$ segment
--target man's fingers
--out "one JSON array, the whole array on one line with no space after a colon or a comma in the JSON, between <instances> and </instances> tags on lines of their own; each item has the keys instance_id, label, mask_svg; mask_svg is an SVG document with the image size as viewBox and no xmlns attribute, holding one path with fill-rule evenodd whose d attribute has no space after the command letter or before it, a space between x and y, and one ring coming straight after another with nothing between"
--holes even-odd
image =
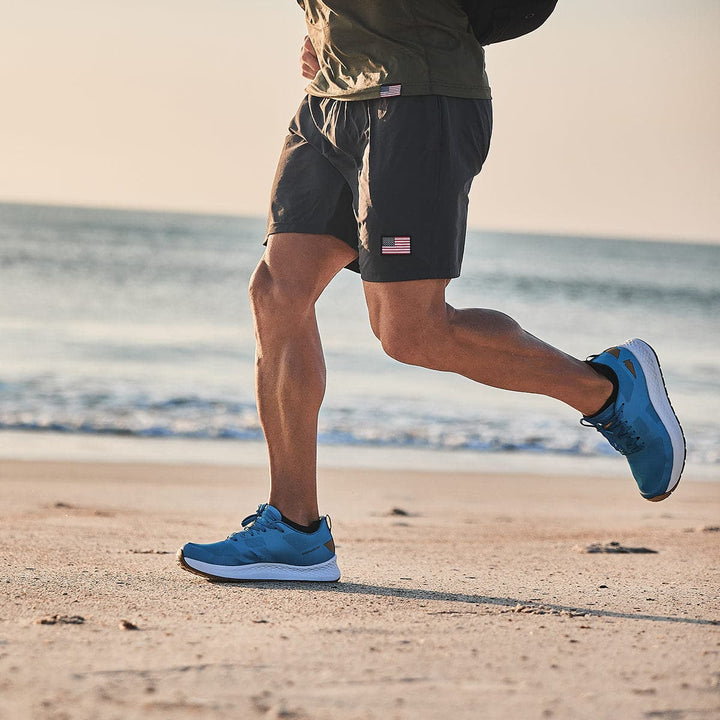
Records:
<instances>
[{"instance_id":1,"label":"man's fingers","mask_svg":"<svg viewBox=\"0 0 720 720\"><path fill-rule=\"evenodd\" d=\"M304 78L313 79L319 70L319 65L315 51L310 39L306 36L303 43L301 51L301 71Z\"/></svg>"},{"instance_id":2,"label":"man's fingers","mask_svg":"<svg viewBox=\"0 0 720 720\"><path fill-rule=\"evenodd\" d=\"M310 80L314 79L319 69L318 63L312 64L314 65L310 65L302 64L302 76Z\"/></svg>"}]
</instances>

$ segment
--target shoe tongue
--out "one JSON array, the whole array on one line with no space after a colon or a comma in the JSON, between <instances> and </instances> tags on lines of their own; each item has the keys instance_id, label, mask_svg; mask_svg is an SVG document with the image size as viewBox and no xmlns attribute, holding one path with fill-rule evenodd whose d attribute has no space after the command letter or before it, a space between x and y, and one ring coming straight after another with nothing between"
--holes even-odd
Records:
<instances>
[{"instance_id":1,"label":"shoe tongue","mask_svg":"<svg viewBox=\"0 0 720 720\"><path fill-rule=\"evenodd\" d=\"M279 510L270 504L266 504L261 514L265 517L268 517L276 521L280 521L282 519L282 515Z\"/></svg>"}]
</instances>

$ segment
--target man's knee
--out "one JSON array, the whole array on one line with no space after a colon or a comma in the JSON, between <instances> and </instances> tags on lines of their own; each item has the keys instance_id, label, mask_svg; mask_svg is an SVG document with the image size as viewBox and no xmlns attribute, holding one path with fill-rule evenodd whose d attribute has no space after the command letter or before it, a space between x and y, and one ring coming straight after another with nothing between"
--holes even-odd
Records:
<instances>
[{"instance_id":1,"label":"man's knee","mask_svg":"<svg viewBox=\"0 0 720 720\"><path fill-rule=\"evenodd\" d=\"M313 303L312 293L304 289L301 284L289 274L274 272L264 257L256 268L250 280L248 291L251 308L254 316L259 320L265 317L271 317L277 321L295 314L305 312Z\"/></svg>"},{"instance_id":2,"label":"man's knee","mask_svg":"<svg viewBox=\"0 0 720 720\"><path fill-rule=\"evenodd\" d=\"M374 334L380 341L385 354L398 361L410 365L428 366L431 348L439 339L435 325L430 318L422 317L412 317L410 312L406 317L401 310L400 314L392 313L376 319L371 323Z\"/></svg>"},{"instance_id":3,"label":"man's knee","mask_svg":"<svg viewBox=\"0 0 720 720\"><path fill-rule=\"evenodd\" d=\"M364 286L370 321L374 333L381 343L384 350L390 357L407 364L435 367L437 363L437 349L447 341L451 308L445 302L445 290L448 280L423 280L382 284L365 282Z\"/></svg>"},{"instance_id":4,"label":"man's knee","mask_svg":"<svg viewBox=\"0 0 720 720\"><path fill-rule=\"evenodd\" d=\"M253 314L258 315L267 306L272 302L273 284L273 279L269 268L263 259L256 267L250 279L248 289L248 293L250 304Z\"/></svg>"},{"instance_id":5,"label":"man's knee","mask_svg":"<svg viewBox=\"0 0 720 720\"><path fill-rule=\"evenodd\" d=\"M251 306L256 316L268 313L274 314L276 321L280 313L285 317L303 317L311 310L319 296L333 277L357 255L348 245L333 236L290 233L281 233L269 237L267 248L250 281L249 292Z\"/></svg>"}]
</instances>

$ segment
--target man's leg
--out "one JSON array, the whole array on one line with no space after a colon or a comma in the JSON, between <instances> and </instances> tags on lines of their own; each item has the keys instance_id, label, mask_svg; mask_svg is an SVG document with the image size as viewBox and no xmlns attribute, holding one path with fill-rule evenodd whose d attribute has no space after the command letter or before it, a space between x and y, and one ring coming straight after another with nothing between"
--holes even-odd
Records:
<instances>
[{"instance_id":1,"label":"man's leg","mask_svg":"<svg viewBox=\"0 0 720 720\"><path fill-rule=\"evenodd\" d=\"M612 383L585 363L558 350L526 332L511 318L498 311L483 309L456 310L445 302L445 289L449 280L419 280L404 282L363 282L372 328L388 354L399 361L438 370L454 372L481 383L504 389L545 395L559 399L588 416L596 413L608 400L613 390Z\"/></svg>"},{"instance_id":2,"label":"man's leg","mask_svg":"<svg viewBox=\"0 0 720 720\"><path fill-rule=\"evenodd\" d=\"M269 501L260 505L256 513L243 520L243 528L216 543L186 543L178 552L178 562L183 569L210 579L227 580L284 580L335 581L340 577L333 539L327 517L319 518L316 488L317 419L325 388L325 366L315 315L314 303L335 274L358 255L350 246L330 235L277 233L271 236L264 254L252 278L249 290L257 338L257 403L270 457L271 487Z\"/></svg>"},{"instance_id":3,"label":"man's leg","mask_svg":"<svg viewBox=\"0 0 720 720\"><path fill-rule=\"evenodd\" d=\"M257 343L256 362L256 390L258 411L269 450L271 485L269 502L289 519L306 526L319 518L316 487L317 420L325 389L325 365L315 314L315 303L331 279L358 255L347 244L334 237L297 234L278 234L270 237L266 250L251 280L249 293L254 318Z\"/></svg>"},{"instance_id":4,"label":"man's leg","mask_svg":"<svg viewBox=\"0 0 720 720\"><path fill-rule=\"evenodd\" d=\"M583 413L583 423L594 427L619 451L626 456L641 494L650 501L664 500L677 486L685 463L685 444L682 429L669 401L657 357L650 346L638 338L613 347L594 357L591 365L566 355L524 331L514 320L497 311L476 309L456 310L445 303L446 280L419 280L406 282L364 283L372 327L388 354L403 362L461 374L481 383L509 390L542 394L559 399Z\"/></svg>"}]
</instances>

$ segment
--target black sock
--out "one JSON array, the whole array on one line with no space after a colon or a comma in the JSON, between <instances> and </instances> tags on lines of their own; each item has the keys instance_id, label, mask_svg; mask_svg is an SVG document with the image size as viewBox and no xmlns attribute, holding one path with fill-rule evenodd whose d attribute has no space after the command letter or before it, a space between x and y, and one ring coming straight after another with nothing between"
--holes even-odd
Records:
<instances>
[{"instance_id":1,"label":"black sock","mask_svg":"<svg viewBox=\"0 0 720 720\"><path fill-rule=\"evenodd\" d=\"M598 363L594 363L591 361L587 361L587 364L594 370L601 375L607 378L613 384L613 389L609 398L603 406L589 417L593 417L603 412L610 407L616 402L618 394L618 389L619 385L617 375L612 369L605 365Z\"/></svg>"},{"instance_id":2,"label":"black sock","mask_svg":"<svg viewBox=\"0 0 720 720\"><path fill-rule=\"evenodd\" d=\"M290 520L282 514L282 521L294 529L301 532L306 533L313 533L317 531L320 526L321 520L319 519L313 522L309 525L301 525Z\"/></svg>"}]
</instances>

